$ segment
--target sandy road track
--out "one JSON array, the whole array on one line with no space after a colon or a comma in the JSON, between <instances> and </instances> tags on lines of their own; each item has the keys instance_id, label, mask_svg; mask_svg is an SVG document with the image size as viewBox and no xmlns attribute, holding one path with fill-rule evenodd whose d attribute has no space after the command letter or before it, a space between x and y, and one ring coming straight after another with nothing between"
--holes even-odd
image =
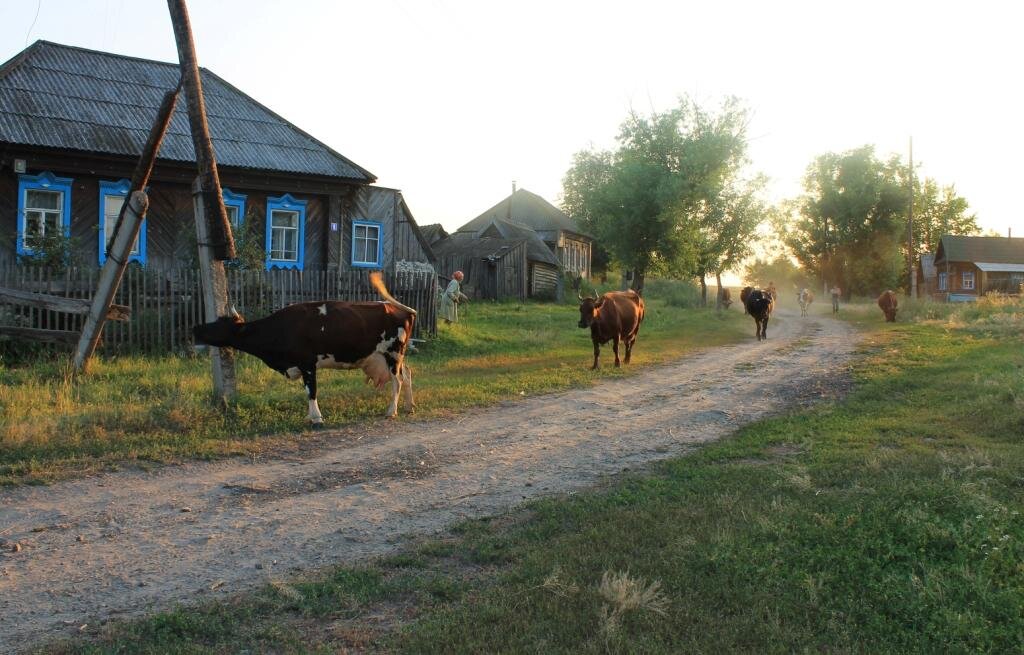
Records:
<instances>
[{"instance_id":1,"label":"sandy road track","mask_svg":"<svg viewBox=\"0 0 1024 655\"><path fill-rule=\"evenodd\" d=\"M826 395L843 373L856 341L850 328L838 321L783 312L769 327L770 341L760 344L753 340L738 345L712 349L625 379L603 382L591 388L535 397L491 409L474 411L450 422L384 422L330 436L330 446L305 455L268 461L239 459L165 467L152 472L122 472L54 485L0 490L0 540L22 544L21 552L0 554L0 652L7 653L48 638L72 634L81 626L232 592L313 568L382 554L397 548L402 536L439 531L457 519L498 513L525 499L583 488L609 474L682 453L767 414Z\"/></svg>"}]
</instances>

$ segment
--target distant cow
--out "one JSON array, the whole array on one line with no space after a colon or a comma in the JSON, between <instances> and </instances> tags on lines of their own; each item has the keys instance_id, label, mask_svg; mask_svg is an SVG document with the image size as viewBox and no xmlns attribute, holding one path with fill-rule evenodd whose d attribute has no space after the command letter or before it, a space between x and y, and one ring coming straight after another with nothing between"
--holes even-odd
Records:
<instances>
[{"instance_id":1,"label":"distant cow","mask_svg":"<svg viewBox=\"0 0 1024 655\"><path fill-rule=\"evenodd\" d=\"M746 311L754 318L756 335L759 341L767 339L766 329L774 304L770 292L766 290L756 289L752 289L747 298L745 303Z\"/></svg>"},{"instance_id":2,"label":"distant cow","mask_svg":"<svg viewBox=\"0 0 1024 655\"><path fill-rule=\"evenodd\" d=\"M798 301L801 311L801 316L807 316L808 310L814 299L814 294L810 289L804 288L798 294Z\"/></svg>"},{"instance_id":3,"label":"distant cow","mask_svg":"<svg viewBox=\"0 0 1024 655\"><path fill-rule=\"evenodd\" d=\"M625 363L629 365L632 349L644 316L645 308L643 300L635 291L630 290L623 292L607 292L597 299L580 297L580 320L578 326L582 328L590 327L594 351L594 360L591 369L598 369L599 363L600 345L612 340L616 367L620 367L619 350L619 340L625 343Z\"/></svg>"},{"instance_id":4,"label":"distant cow","mask_svg":"<svg viewBox=\"0 0 1024 655\"><path fill-rule=\"evenodd\" d=\"M740 295L740 300L744 307L744 313L749 313L746 306L748 298L754 289L750 286L746 286L741 290Z\"/></svg>"},{"instance_id":5,"label":"distant cow","mask_svg":"<svg viewBox=\"0 0 1024 655\"><path fill-rule=\"evenodd\" d=\"M731 306L732 302L730 289L724 287L721 291L720 300L720 304L727 309Z\"/></svg>"},{"instance_id":6,"label":"distant cow","mask_svg":"<svg viewBox=\"0 0 1024 655\"><path fill-rule=\"evenodd\" d=\"M898 299L896 293L891 290L887 290L879 296L877 303L884 315L887 322L895 322L898 305Z\"/></svg>"},{"instance_id":7,"label":"distant cow","mask_svg":"<svg viewBox=\"0 0 1024 655\"><path fill-rule=\"evenodd\" d=\"M247 322L232 308L230 314L194 328L196 342L218 347L231 347L256 356L273 369L292 379L302 378L307 392L309 408L308 417L315 426L324 422L317 403L316 371L320 368L360 369L378 389L390 380L393 395L385 416L395 417L400 394L407 412L414 408L411 373L403 360L416 318L416 311L401 304L389 294L378 273L371 273L370 282L386 301L369 302L322 301L292 304L262 319Z\"/></svg>"}]
</instances>

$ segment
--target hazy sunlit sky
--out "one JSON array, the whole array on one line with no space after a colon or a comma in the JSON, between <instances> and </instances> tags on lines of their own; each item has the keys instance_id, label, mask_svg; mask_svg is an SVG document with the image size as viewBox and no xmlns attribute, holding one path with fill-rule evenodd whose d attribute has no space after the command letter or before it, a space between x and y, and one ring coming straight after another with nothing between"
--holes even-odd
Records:
<instances>
[{"instance_id":1,"label":"hazy sunlit sky","mask_svg":"<svg viewBox=\"0 0 1024 655\"><path fill-rule=\"evenodd\" d=\"M617 128L629 111L667 110L683 93L712 105L728 94L742 98L752 111L750 154L754 169L770 175L773 200L797 195L805 167L818 154L875 143L881 155L897 152L905 157L911 135L920 173L954 185L978 214L982 228L1024 236L1024 217L1017 194L1022 137L1022 7L1013 2L670 2L383 0L357 3L325 0L189 0L200 63L378 176L378 184L402 189L420 224L439 222L451 229L469 220L510 193L512 181L557 203L562 179L576 150L613 146ZM35 0L0 0L0 61L38 39L173 62L176 52L166 4L161 0L41 0L38 13Z\"/></svg>"}]
</instances>

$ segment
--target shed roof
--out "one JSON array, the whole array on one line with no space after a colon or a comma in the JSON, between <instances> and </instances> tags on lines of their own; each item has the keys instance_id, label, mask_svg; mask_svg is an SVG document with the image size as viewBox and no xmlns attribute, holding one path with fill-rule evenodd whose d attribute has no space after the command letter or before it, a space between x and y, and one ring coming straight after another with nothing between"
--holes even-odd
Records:
<instances>
[{"instance_id":1,"label":"shed roof","mask_svg":"<svg viewBox=\"0 0 1024 655\"><path fill-rule=\"evenodd\" d=\"M947 261L956 262L1019 263L1024 264L1024 238L963 236L945 235L941 239L935 255L935 263Z\"/></svg>"},{"instance_id":2,"label":"shed roof","mask_svg":"<svg viewBox=\"0 0 1024 655\"><path fill-rule=\"evenodd\" d=\"M492 219L485 228L478 232L459 232L465 234L473 234L484 237L498 237L507 239L522 240L527 243L527 257L529 261L540 262L559 267L559 261L551 249L537 233L528 227L512 222L501 219Z\"/></svg>"},{"instance_id":3,"label":"shed roof","mask_svg":"<svg viewBox=\"0 0 1024 655\"><path fill-rule=\"evenodd\" d=\"M458 232L477 232L483 230L495 219L510 220L533 230L546 231L564 230L592 238L578 227L573 219L543 198L524 189L518 189L500 202L459 228Z\"/></svg>"},{"instance_id":4,"label":"shed roof","mask_svg":"<svg viewBox=\"0 0 1024 655\"><path fill-rule=\"evenodd\" d=\"M523 239L507 239L496 237L478 237L469 233L454 233L433 245L433 250L438 257L443 257L447 255L458 255L483 258L492 257L499 259L503 257L515 247L524 243Z\"/></svg>"},{"instance_id":5,"label":"shed roof","mask_svg":"<svg viewBox=\"0 0 1024 655\"><path fill-rule=\"evenodd\" d=\"M448 236L448 232L443 227L440 223L424 225L420 227L420 231L428 243L433 244Z\"/></svg>"},{"instance_id":6,"label":"shed roof","mask_svg":"<svg viewBox=\"0 0 1024 655\"><path fill-rule=\"evenodd\" d=\"M147 60L39 40L0 67L0 142L107 154L137 156L141 151L164 94L177 86L180 74L179 64ZM207 116L218 163L229 167L340 178L365 183L374 182L375 176L251 98L210 71L200 69ZM194 162L195 158L185 102L180 99L158 156L167 161Z\"/></svg>"}]
</instances>

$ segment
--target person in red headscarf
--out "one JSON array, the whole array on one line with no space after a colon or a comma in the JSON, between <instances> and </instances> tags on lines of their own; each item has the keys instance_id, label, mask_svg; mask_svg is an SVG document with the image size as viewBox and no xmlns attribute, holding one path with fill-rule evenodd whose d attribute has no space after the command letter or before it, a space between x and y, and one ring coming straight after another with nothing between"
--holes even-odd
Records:
<instances>
[{"instance_id":1,"label":"person in red headscarf","mask_svg":"<svg viewBox=\"0 0 1024 655\"><path fill-rule=\"evenodd\" d=\"M454 322L458 322L458 305L462 302L470 300L467 296L461 292L461 283L464 277L462 271L455 271L450 282L442 295L441 308L441 313L446 324L450 324Z\"/></svg>"}]
</instances>

